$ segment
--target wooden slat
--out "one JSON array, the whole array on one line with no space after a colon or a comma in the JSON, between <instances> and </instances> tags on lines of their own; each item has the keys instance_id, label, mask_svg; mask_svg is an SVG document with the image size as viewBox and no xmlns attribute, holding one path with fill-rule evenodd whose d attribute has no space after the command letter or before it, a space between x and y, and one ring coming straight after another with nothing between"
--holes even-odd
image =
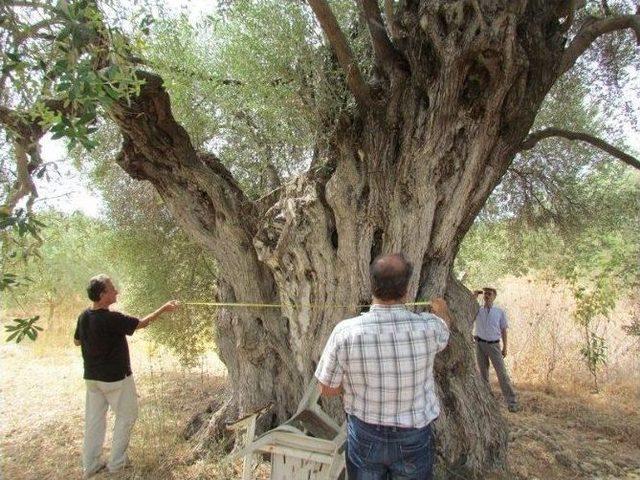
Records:
<instances>
[{"instance_id":1,"label":"wooden slat","mask_svg":"<svg viewBox=\"0 0 640 480\"><path fill-rule=\"evenodd\" d=\"M278 455L283 455L287 458L295 458L303 460L307 462L317 463L330 465L333 463L333 459L332 455L327 455L293 448L279 445L267 445L259 450L272 454L272 458Z\"/></svg>"},{"instance_id":2,"label":"wooden slat","mask_svg":"<svg viewBox=\"0 0 640 480\"><path fill-rule=\"evenodd\" d=\"M320 396L320 390L319 385L315 377L310 382L307 387L303 396L299 403L298 408L294 416L298 414L302 411L308 409L314 405L317 405L318 400Z\"/></svg>"},{"instance_id":3,"label":"wooden slat","mask_svg":"<svg viewBox=\"0 0 640 480\"><path fill-rule=\"evenodd\" d=\"M270 403L265 406L253 412L248 414L232 423L226 424L225 428L230 431L233 431L244 428L252 421L252 417L256 417L261 415L265 413L270 410L274 403Z\"/></svg>"},{"instance_id":4,"label":"wooden slat","mask_svg":"<svg viewBox=\"0 0 640 480\"><path fill-rule=\"evenodd\" d=\"M243 465L243 469L242 480L251 480L253 472L253 464L254 456L253 452L248 452L244 457ZM253 415L249 424L247 428L245 439L245 446L249 446L254 441L255 431L256 425L257 415Z\"/></svg>"},{"instance_id":5,"label":"wooden slat","mask_svg":"<svg viewBox=\"0 0 640 480\"><path fill-rule=\"evenodd\" d=\"M325 479L329 470L329 465L316 463L312 462L310 463L300 459L288 457L278 454L274 454L271 473L271 480L320 480Z\"/></svg>"},{"instance_id":6,"label":"wooden slat","mask_svg":"<svg viewBox=\"0 0 640 480\"><path fill-rule=\"evenodd\" d=\"M333 424L327 424L327 420L320 416L317 411L311 410L303 410L286 422L285 425L291 425L315 437L329 440L334 438L340 429L335 422L330 422Z\"/></svg>"}]
</instances>

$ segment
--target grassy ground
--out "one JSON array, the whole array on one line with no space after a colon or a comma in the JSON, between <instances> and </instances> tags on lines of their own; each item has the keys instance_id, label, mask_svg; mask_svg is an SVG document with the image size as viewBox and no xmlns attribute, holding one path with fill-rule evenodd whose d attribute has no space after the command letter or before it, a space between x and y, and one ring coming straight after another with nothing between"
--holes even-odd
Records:
<instances>
[{"instance_id":1,"label":"grassy ground","mask_svg":"<svg viewBox=\"0 0 640 480\"><path fill-rule=\"evenodd\" d=\"M45 480L81 478L81 454L83 436L84 390L80 352L74 348L43 349L37 345L3 344L0 348L0 360L2 364L0 395L2 399L0 429L1 444L0 478ZM213 396L224 395L226 380L224 368L214 355L203 359L199 368L184 369L166 352L152 350L143 339L130 341L133 367L140 401L140 415L133 434L130 451L133 467L120 475L99 475L94 478L141 479L220 479L233 478L234 466L223 465L221 453L213 451L209 456L193 462L192 445L182 439L181 434L191 415L204 409ZM105 456L110 444L110 433L107 433ZM113 420L110 415L109 432Z\"/></svg>"},{"instance_id":2,"label":"grassy ground","mask_svg":"<svg viewBox=\"0 0 640 480\"><path fill-rule=\"evenodd\" d=\"M546 390L534 385L518 384L524 410L517 414L505 413L511 425L510 471L505 478L531 479L602 478L640 479L640 416L632 398L609 393L596 395ZM78 351L72 348L39 353L30 346L4 345L0 349L2 364L2 421L0 425L3 479L64 479L81 478L80 455L82 440L84 388ZM225 463L220 452L213 451L209 456L195 460L191 444L182 439L181 432L191 415L203 409L213 395L224 395L226 381L224 370L214 356L205 359L199 368L184 370L165 352L150 351L145 342L137 340L131 346L140 400L140 418L135 428L130 452L134 467L119 475L100 474L96 479L239 479L238 466Z\"/></svg>"},{"instance_id":3,"label":"grassy ground","mask_svg":"<svg viewBox=\"0 0 640 480\"><path fill-rule=\"evenodd\" d=\"M637 306L628 306L602 325L611 347L610 361L603 373L601 393L590 394L590 379L576 353L579 340L569 321L557 322L558 318L565 318L572 307L560 291L535 290L529 283L511 281L504 297L511 302L511 345L508 363L520 395L523 411L516 414L504 412L510 426L509 468L508 473L486 477L491 480L532 479L613 479L640 480L640 358L637 341L620 333L620 325L627 323ZM70 345L69 328L61 328L51 339L45 335L34 344L0 344L0 479L67 480L81 477L80 457L83 432L84 388L80 350ZM213 354L201 359L197 368L182 368L169 352L153 347L142 332L129 341L140 402L140 416L133 433L130 451L133 467L118 475L100 474L95 479L214 480L239 478L239 464L225 463L223 454L215 449L206 455L194 455L194 445L182 438L183 429L194 413L200 412L216 397L224 396L227 383L224 367ZM266 478L268 467L263 464L260 477ZM110 444L108 433L105 456Z\"/></svg>"},{"instance_id":4,"label":"grassy ground","mask_svg":"<svg viewBox=\"0 0 640 480\"><path fill-rule=\"evenodd\" d=\"M621 403L613 395L571 394L561 391L546 391L534 385L518 384L523 409L522 413L506 414L510 424L510 472L507 478L528 479L640 479L640 418L636 405Z\"/></svg>"}]
</instances>

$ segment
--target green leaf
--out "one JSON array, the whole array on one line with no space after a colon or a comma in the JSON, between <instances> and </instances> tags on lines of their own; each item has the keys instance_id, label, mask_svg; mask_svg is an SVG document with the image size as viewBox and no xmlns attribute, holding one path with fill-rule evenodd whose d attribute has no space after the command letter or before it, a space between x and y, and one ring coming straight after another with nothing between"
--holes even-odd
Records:
<instances>
[{"instance_id":1,"label":"green leaf","mask_svg":"<svg viewBox=\"0 0 640 480\"><path fill-rule=\"evenodd\" d=\"M9 342L15 339L20 333L20 331L15 331L15 332L10 335L10 336L6 338L6 342Z\"/></svg>"},{"instance_id":2,"label":"green leaf","mask_svg":"<svg viewBox=\"0 0 640 480\"><path fill-rule=\"evenodd\" d=\"M103 91L113 100L117 100L119 99L119 95L117 91L109 85L105 83L102 87Z\"/></svg>"}]
</instances>

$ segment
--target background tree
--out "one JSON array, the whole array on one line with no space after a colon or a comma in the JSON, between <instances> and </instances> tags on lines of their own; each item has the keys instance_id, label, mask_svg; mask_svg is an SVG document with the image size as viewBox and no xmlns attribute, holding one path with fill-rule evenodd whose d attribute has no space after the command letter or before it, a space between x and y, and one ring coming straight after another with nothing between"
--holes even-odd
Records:
<instances>
[{"instance_id":1,"label":"background tree","mask_svg":"<svg viewBox=\"0 0 640 480\"><path fill-rule=\"evenodd\" d=\"M248 52L245 68L234 69L223 61L202 72L191 64L160 64L146 48L139 48L143 35L123 36L105 3L99 9L90 1L62 2L54 6L18 0L2 7L6 54L3 58L3 103L0 120L35 163L38 152L32 148L47 129L90 147L97 116L103 113L118 127L123 143L116 161L131 177L150 181L185 232L213 254L220 271L218 294L223 301L282 303L281 310L221 309L216 324L218 350L229 371L233 397L211 418L210 434L225 420L274 401L274 422L287 417L294 409L332 327L369 298L368 264L379 253L404 250L417 266L408 291L411 299L445 295L458 321L447 350L437 363L437 380L444 409L437 425L442 456L450 473L473 476L504 459L507 436L498 409L476 377L468 324L477 307L468 292L451 274L460 243L489 196L521 152L552 136L584 141L637 168L638 160L590 133L567 131L565 125L544 125L530 132L549 90L594 46L623 65L630 66L630 31L640 37L639 16L624 2L602 6L599 2L462 0L451 2L385 2L384 16L377 1L331 2L311 0L307 3L239 2L224 6L210 21L213 27L228 21L232 42L214 42L213 59L230 59ZM201 83L202 104L190 108L219 123L218 135L190 136L177 118L189 125L187 112L173 114L165 86L180 75ZM621 53L599 42L610 34L620 36ZM267 99L287 105L276 115L259 105ZM354 305L351 309L305 307L309 304ZM254 102L227 102L240 92ZM138 24L142 34L150 27L145 16Z\"/></svg>"},{"instance_id":2,"label":"background tree","mask_svg":"<svg viewBox=\"0 0 640 480\"><path fill-rule=\"evenodd\" d=\"M157 194L150 185L136 182L127 176L112 162L97 163L98 167L92 174L95 183L102 192L106 207L106 224L109 234L104 240L104 257L111 260L119 284L123 285L122 301L130 312L140 315L153 310L168 298L186 299L193 302L211 302L215 295L217 274L215 264L206 251L194 244L174 222ZM172 317L170 322L159 323L148 333L153 340L171 349L183 365L189 366L197 363L201 355L215 344L214 323L215 309L185 306Z\"/></svg>"}]
</instances>

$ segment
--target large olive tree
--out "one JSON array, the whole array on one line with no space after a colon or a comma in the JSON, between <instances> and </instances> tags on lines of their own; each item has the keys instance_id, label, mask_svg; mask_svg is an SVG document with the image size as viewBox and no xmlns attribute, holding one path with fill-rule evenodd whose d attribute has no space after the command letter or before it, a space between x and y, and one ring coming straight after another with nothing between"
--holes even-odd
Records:
<instances>
[{"instance_id":1,"label":"large olive tree","mask_svg":"<svg viewBox=\"0 0 640 480\"><path fill-rule=\"evenodd\" d=\"M18 175L5 209L36 192L30 174L40 166L39 141L48 130L91 148L93 130L101 114L116 126L123 140L115 160L130 177L151 182L183 229L209 251L219 266L217 297L224 302L281 304L281 308L236 308L219 310L215 321L220 355L228 369L232 395L212 416L206 431L216 434L223 422L273 402L273 423L293 413L334 324L359 312L356 306L370 301L368 266L377 254L402 250L416 265L407 296L413 300L444 294L456 319L448 349L437 358L436 378L443 409L437 423L439 450L450 471L471 476L504 461L507 442L506 426L494 401L476 375L469 326L477 307L468 291L452 276L452 266L462 238L520 151L534 148L539 141L554 136L587 142L638 168L637 159L589 133L568 131L557 125L531 132L533 123L549 91L600 37L629 30L640 40L640 15L623 12L625 5L565 0L385 0L284 2L237 2L276 11L285 22L274 22L274 37L300 50L300 57L262 83L291 97L291 107L270 118L277 125L289 113L305 125L295 125L307 143L291 140L292 148L255 139L261 127L256 104L239 105L233 115L247 130L216 143L190 134L176 118L162 74L201 79L216 88L244 88L246 82L225 71L212 71L183 64L180 56L160 62L145 56L132 39L113 27L114 10L89 0L61 0L56 6L27 0L12 0L0 7L5 55L0 86L0 120L13 143ZM213 151L241 150L246 142L255 142L258 171L231 164ZM202 123L218 116L223 107L206 98L193 99L192 108ZM234 2L221 2L221 16L233 14ZM268 63L271 50L255 50L255 57ZM275 149L285 150L286 165L276 162ZM246 15L246 26L267 20ZM151 21L145 16L137 27L146 32Z\"/></svg>"}]
</instances>

